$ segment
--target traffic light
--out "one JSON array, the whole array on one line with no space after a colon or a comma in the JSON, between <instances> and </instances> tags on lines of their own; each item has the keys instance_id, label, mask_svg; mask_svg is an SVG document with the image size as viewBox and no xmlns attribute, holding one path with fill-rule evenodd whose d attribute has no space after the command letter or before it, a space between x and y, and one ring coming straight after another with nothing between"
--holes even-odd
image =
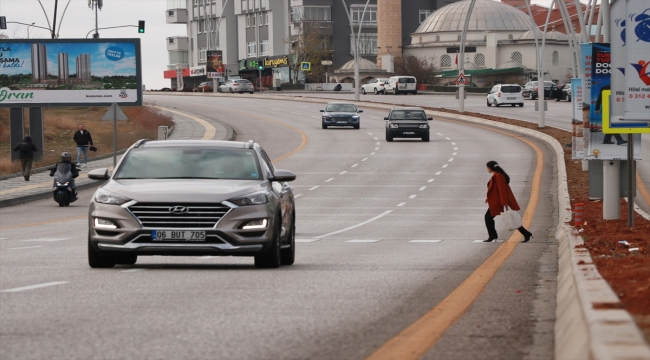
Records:
<instances>
[{"instance_id":1,"label":"traffic light","mask_svg":"<svg viewBox=\"0 0 650 360\"><path fill-rule=\"evenodd\" d=\"M140 33L144 33L145 31L145 22L144 20L140 20L139 23L138 28L138 32Z\"/></svg>"},{"instance_id":2,"label":"traffic light","mask_svg":"<svg viewBox=\"0 0 650 360\"><path fill-rule=\"evenodd\" d=\"M263 69L264 71L264 66L262 60L258 60L258 70L262 71Z\"/></svg>"}]
</instances>

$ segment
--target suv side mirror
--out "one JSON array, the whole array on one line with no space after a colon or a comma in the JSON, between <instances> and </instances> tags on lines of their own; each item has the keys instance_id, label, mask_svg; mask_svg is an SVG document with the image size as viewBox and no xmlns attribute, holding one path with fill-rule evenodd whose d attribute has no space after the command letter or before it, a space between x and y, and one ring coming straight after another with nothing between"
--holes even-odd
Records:
<instances>
[{"instance_id":1,"label":"suv side mirror","mask_svg":"<svg viewBox=\"0 0 650 360\"><path fill-rule=\"evenodd\" d=\"M108 180L110 177L110 175L107 168L101 168L90 171L88 174L88 178L94 180Z\"/></svg>"},{"instance_id":2,"label":"suv side mirror","mask_svg":"<svg viewBox=\"0 0 650 360\"><path fill-rule=\"evenodd\" d=\"M363 110L359 110L356 112L361 113L363 112Z\"/></svg>"},{"instance_id":3,"label":"suv side mirror","mask_svg":"<svg viewBox=\"0 0 650 360\"><path fill-rule=\"evenodd\" d=\"M384 120L389 120L389 117L384 117Z\"/></svg>"},{"instance_id":4,"label":"suv side mirror","mask_svg":"<svg viewBox=\"0 0 650 360\"><path fill-rule=\"evenodd\" d=\"M274 181L283 182L287 182L292 181L296 179L296 175L293 173L289 171L276 169L273 178L270 180Z\"/></svg>"},{"instance_id":5,"label":"suv side mirror","mask_svg":"<svg viewBox=\"0 0 650 360\"><path fill-rule=\"evenodd\" d=\"M318 110L321 112L325 112L325 110L321 109L322 110Z\"/></svg>"},{"instance_id":6,"label":"suv side mirror","mask_svg":"<svg viewBox=\"0 0 650 360\"><path fill-rule=\"evenodd\" d=\"M430 121L434 119L432 117L428 117L427 120Z\"/></svg>"}]
</instances>

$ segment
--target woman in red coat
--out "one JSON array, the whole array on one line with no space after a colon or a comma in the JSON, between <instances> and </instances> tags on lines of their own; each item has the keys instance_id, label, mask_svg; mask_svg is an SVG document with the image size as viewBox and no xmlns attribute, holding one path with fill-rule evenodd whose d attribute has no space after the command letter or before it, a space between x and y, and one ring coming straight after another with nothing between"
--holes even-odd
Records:
<instances>
[{"instance_id":1,"label":"woman in red coat","mask_svg":"<svg viewBox=\"0 0 650 360\"><path fill-rule=\"evenodd\" d=\"M489 161L487 164L487 171L493 175L487 185L487 194L486 203L488 203L489 207L485 215L485 221L489 236L490 237L482 242L491 242L497 239L498 237L495 225L494 217L501 214L506 206L515 211L520 210L519 206L509 185L510 178L506 172L500 167L496 161ZM532 236L530 232L522 226L517 229L524 237L523 242L528 242Z\"/></svg>"}]
</instances>

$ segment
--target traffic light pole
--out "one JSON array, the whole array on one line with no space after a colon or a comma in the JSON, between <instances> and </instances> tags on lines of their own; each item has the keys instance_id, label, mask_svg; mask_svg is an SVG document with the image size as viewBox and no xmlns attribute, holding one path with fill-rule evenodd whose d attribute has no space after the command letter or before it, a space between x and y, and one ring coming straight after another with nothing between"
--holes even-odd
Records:
<instances>
[{"instance_id":1,"label":"traffic light pole","mask_svg":"<svg viewBox=\"0 0 650 360\"><path fill-rule=\"evenodd\" d=\"M97 30L112 29L116 28L131 27L139 27L136 25L122 25L124 26L119 26L109 27L93 29L88 32L86 36L87 39L88 37L88 35L92 32Z\"/></svg>"}]
</instances>

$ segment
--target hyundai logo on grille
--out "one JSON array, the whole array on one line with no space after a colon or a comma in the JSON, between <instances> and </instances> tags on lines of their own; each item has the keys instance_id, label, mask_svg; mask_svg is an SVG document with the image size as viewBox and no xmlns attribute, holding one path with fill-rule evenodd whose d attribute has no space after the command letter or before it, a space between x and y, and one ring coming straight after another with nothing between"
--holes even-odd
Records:
<instances>
[{"instance_id":1,"label":"hyundai logo on grille","mask_svg":"<svg viewBox=\"0 0 650 360\"><path fill-rule=\"evenodd\" d=\"M188 212L189 212L189 208L188 208L184 206L174 206L169 208L169 212L175 214L184 214Z\"/></svg>"}]
</instances>

